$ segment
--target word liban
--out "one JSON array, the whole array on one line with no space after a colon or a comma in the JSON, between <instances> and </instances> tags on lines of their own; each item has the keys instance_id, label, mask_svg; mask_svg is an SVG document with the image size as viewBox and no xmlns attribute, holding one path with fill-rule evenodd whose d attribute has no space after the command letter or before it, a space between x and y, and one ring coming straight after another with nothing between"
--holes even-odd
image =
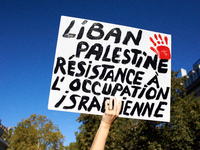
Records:
<instances>
[{"instance_id":1,"label":"word liban","mask_svg":"<svg viewBox=\"0 0 200 150\"><path fill-rule=\"evenodd\" d=\"M59 31L52 77L48 108L52 110L57 110L98 115L102 115L105 111L104 107L105 101L115 97L122 100L122 106L119 117L169 122L170 118L170 110L171 68L171 35L113 24L65 16L61 16Z\"/></svg>"}]
</instances>

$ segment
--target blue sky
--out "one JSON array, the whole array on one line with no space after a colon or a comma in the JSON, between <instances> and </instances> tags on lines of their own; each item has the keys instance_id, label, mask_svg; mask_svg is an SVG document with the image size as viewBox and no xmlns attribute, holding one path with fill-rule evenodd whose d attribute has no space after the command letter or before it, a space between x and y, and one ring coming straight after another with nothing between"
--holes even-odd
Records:
<instances>
[{"instance_id":1,"label":"blue sky","mask_svg":"<svg viewBox=\"0 0 200 150\"><path fill-rule=\"evenodd\" d=\"M0 76L0 117L4 126L15 126L23 119L27 118L34 113L46 116L59 126L60 130L66 137L65 146L71 142L75 142L75 137L74 133L80 125L76 120L79 115L78 113L72 113L48 110L47 108L54 60L55 54L60 17L62 15L87 19L117 24L153 31L170 34L172 35L172 70L177 71L181 68L185 68L188 72L192 69L192 65L200 58L200 0L141 0L103 0L99 1L89 0L47 0L0 0L0 67L1 71Z\"/></svg>"}]
</instances>

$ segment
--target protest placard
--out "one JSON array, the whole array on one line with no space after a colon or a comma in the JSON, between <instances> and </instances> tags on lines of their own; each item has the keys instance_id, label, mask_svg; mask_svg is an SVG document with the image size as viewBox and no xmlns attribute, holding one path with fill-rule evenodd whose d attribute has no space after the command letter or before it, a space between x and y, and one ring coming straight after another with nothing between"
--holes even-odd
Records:
<instances>
[{"instance_id":1,"label":"protest placard","mask_svg":"<svg viewBox=\"0 0 200 150\"><path fill-rule=\"evenodd\" d=\"M101 115L104 111L104 102L111 97L115 97L122 100L122 108L119 117L160 121L164 121L168 122L170 119L170 114L171 58L171 35L141 29L95 21L71 17L61 16L59 31L54 64L52 78L49 100L48 108L52 110L56 110L83 113Z\"/></svg>"}]
</instances>

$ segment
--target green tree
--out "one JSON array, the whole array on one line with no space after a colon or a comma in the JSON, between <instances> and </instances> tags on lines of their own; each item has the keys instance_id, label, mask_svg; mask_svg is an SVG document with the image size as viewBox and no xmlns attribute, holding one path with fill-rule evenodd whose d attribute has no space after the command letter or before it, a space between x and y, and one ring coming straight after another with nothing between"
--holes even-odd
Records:
<instances>
[{"instance_id":1,"label":"green tree","mask_svg":"<svg viewBox=\"0 0 200 150\"><path fill-rule=\"evenodd\" d=\"M78 142L72 142L74 143L70 143L70 145L65 147L65 150L79 150L77 143Z\"/></svg>"},{"instance_id":2,"label":"green tree","mask_svg":"<svg viewBox=\"0 0 200 150\"><path fill-rule=\"evenodd\" d=\"M177 76L178 72L172 72L172 78L171 99L171 119L170 123L166 123L161 126L165 139L163 139L163 143L165 143L165 148L170 149L183 149L183 148L187 149L191 149L197 147L200 149L200 141L198 140L199 136L198 134L200 129L200 97L195 98L193 94L193 93L189 95L186 95L186 90L183 86L184 78L178 77L177 79Z\"/></svg>"},{"instance_id":3,"label":"green tree","mask_svg":"<svg viewBox=\"0 0 200 150\"><path fill-rule=\"evenodd\" d=\"M178 77L177 78L178 72L172 72L171 83L171 118L169 123L163 122L150 121L129 119L123 118L118 118L112 125L107 140L105 149L122 150L132 149L153 150L157 149L158 150L183 149L192 149L200 147L200 97L196 98L192 95L186 95L186 91L183 86L184 78ZM79 127L80 131L76 135L76 144L80 150L88 150L92 143L97 130L101 120L101 116L81 114L77 120L83 124Z\"/></svg>"},{"instance_id":4,"label":"green tree","mask_svg":"<svg viewBox=\"0 0 200 150\"><path fill-rule=\"evenodd\" d=\"M54 123L45 116L33 114L27 119L23 120L20 122L18 124L9 134L5 135L6 138L9 144L9 146L8 150L13 150L11 149L18 150L60 150L64 149L63 143L64 141L64 137L59 130L60 129L56 126L52 124Z\"/></svg>"}]
</instances>

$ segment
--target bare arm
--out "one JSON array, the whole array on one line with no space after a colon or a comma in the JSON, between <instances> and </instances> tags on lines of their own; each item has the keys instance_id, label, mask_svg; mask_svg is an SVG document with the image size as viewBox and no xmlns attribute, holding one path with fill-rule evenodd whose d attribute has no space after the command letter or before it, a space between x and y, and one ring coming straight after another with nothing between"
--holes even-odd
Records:
<instances>
[{"instance_id":1,"label":"bare arm","mask_svg":"<svg viewBox=\"0 0 200 150\"><path fill-rule=\"evenodd\" d=\"M104 150L105 145L106 141L109 131L110 128L112 123L118 116L121 109L122 102L120 100L118 104L117 105L117 100L115 97L114 99L110 99L109 106L108 105L108 99L105 103L105 112L102 118L102 120L99 128L94 139L92 146L90 150ZM113 108L113 104L114 102L114 106Z\"/></svg>"}]
</instances>

